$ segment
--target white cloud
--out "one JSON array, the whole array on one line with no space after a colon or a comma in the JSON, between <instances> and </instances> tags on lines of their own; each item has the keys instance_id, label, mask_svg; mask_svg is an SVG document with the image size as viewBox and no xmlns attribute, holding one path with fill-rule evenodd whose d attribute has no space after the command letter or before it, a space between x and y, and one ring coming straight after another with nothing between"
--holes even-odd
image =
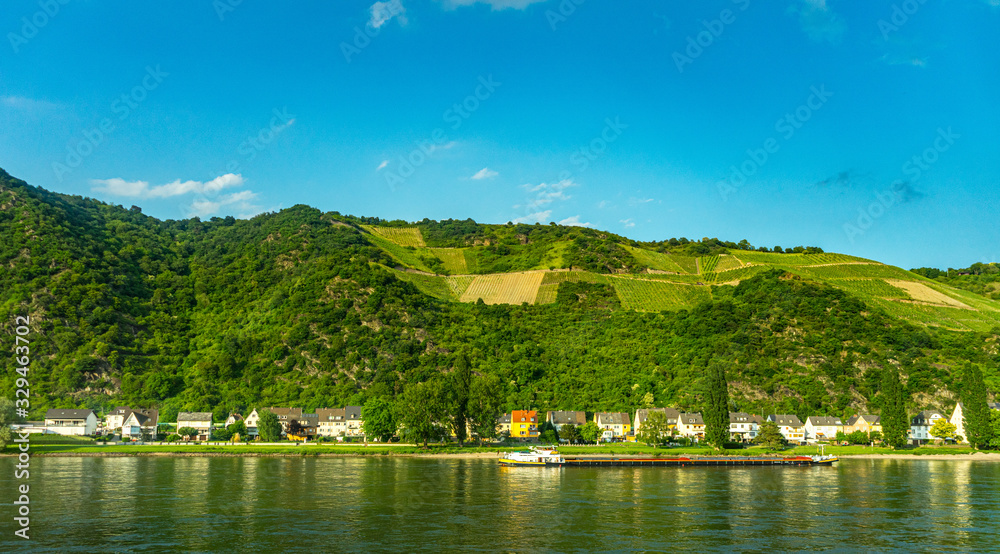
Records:
<instances>
[{"instance_id":1,"label":"white cloud","mask_svg":"<svg viewBox=\"0 0 1000 554\"><path fill-rule=\"evenodd\" d=\"M59 104L54 103L43 100L34 99L18 96L5 96L0 98L0 104L9 108L20 111L33 112L48 111L60 108Z\"/></svg>"},{"instance_id":2,"label":"white cloud","mask_svg":"<svg viewBox=\"0 0 1000 554\"><path fill-rule=\"evenodd\" d=\"M206 217L218 214L223 208L227 208L231 211L235 210L240 212L240 217L248 217L260 211L259 207L249 202L256 198L257 194L248 190L221 196L213 200L205 199L199 199L193 202L190 207L190 216Z\"/></svg>"},{"instance_id":3,"label":"white cloud","mask_svg":"<svg viewBox=\"0 0 1000 554\"><path fill-rule=\"evenodd\" d=\"M386 167L387 167L389 163L389 159L386 159L381 162L376 169L376 171L380 171Z\"/></svg>"},{"instance_id":4,"label":"white cloud","mask_svg":"<svg viewBox=\"0 0 1000 554\"><path fill-rule=\"evenodd\" d=\"M405 8L402 4L401 0L390 0L385 2L379 1L375 2L370 8L370 15L369 26L375 29L379 29L383 25L391 20L395 17L398 17L400 25L404 25L408 22L405 13Z\"/></svg>"},{"instance_id":5,"label":"white cloud","mask_svg":"<svg viewBox=\"0 0 1000 554\"><path fill-rule=\"evenodd\" d=\"M890 54L884 54L880 60L888 65L906 65L923 68L927 66L927 58L901 56Z\"/></svg>"},{"instance_id":6,"label":"white cloud","mask_svg":"<svg viewBox=\"0 0 1000 554\"><path fill-rule=\"evenodd\" d=\"M552 210L543 211L532 213L512 220L513 223L544 223L550 221Z\"/></svg>"},{"instance_id":7,"label":"white cloud","mask_svg":"<svg viewBox=\"0 0 1000 554\"><path fill-rule=\"evenodd\" d=\"M484 167L472 176L471 179L476 180L480 180L496 177L500 174L497 171L491 170L487 167Z\"/></svg>"},{"instance_id":8,"label":"white cloud","mask_svg":"<svg viewBox=\"0 0 1000 554\"><path fill-rule=\"evenodd\" d=\"M844 20L832 11L825 0L797 0L797 4L790 7L788 12L798 14L800 26L813 41L835 43L839 41L845 29Z\"/></svg>"},{"instance_id":9,"label":"white cloud","mask_svg":"<svg viewBox=\"0 0 1000 554\"><path fill-rule=\"evenodd\" d=\"M558 222L559 225L571 226L586 227L593 227L593 224L588 222L581 222L579 214L571 217L564 219Z\"/></svg>"},{"instance_id":10,"label":"white cloud","mask_svg":"<svg viewBox=\"0 0 1000 554\"><path fill-rule=\"evenodd\" d=\"M493 11L501 10L510 8L522 10L532 4L547 1L545 0L443 0L446 9L454 9L461 6L468 6L480 3L489 5Z\"/></svg>"},{"instance_id":11,"label":"white cloud","mask_svg":"<svg viewBox=\"0 0 1000 554\"><path fill-rule=\"evenodd\" d=\"M449 150L457 145L457 141L451 141L441 145L433 144L425 150L428 155L433 153L438 150Z\"/></svg>"},{"instance_id":12,"label":"white cloud","mask_svg":"<svg viewBox=\"0 0 1000 554\"><path fill-rule=\"evenodd\" d=\"M224 208L230 212L237 212L242 217L248 217L260 212L260 207L249 202L258 196L253 191L245 190L233 193L220 195L226 189L242 186L245 182L241 175L229 173L206 182L177 180L171 183L151 187L147 181L126 181L120 178L98 179L91 180L93 191L119 197L143 199L163 199L191 195L196 197L187 208L189 217L195 216L204 217L218 214Z\"/></svg>"},{"instance_id":13,"label":"white cloud","mask_svg":"<svg viewBox=\"0 0 1000 554\"><path fill-rule=\"evenodd\" d=\"M655 201L653 198L646 198L630 197L628 200L628 204L633 207Z\"/></svg>"},{"instance_id":14,"label":"white cloud","mask_svg":"<svg viewBox=\"0 0 1000 554\"><path fill-rule=\"evenodd\" d=\"M188 194L216 194L224 189L243 185L244 181L241 175L229 173L218 177L208 182L177 180L168 184L151 187L147 181L126 181L120 178L104 179L94 179L90 181L94 191L112 195L137 198L166 198Z\"/></svg>"},{"instance_id":15,"label":"white cloud","mask_svg":"<svg viewBox=\"0 0 1000 554\"><path fill-rule=\"evenodd\" d=\"M620 223L626 228L630 228L635 227L635 222L630 218L626 219L620 220Z\"/></svg>"}]
</instances>

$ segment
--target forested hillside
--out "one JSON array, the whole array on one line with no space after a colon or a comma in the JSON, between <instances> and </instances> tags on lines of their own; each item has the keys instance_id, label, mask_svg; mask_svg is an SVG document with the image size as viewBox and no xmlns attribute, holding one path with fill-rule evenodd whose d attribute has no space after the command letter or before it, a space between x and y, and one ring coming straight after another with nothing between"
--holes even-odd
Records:
<instances>
[{"instance_id":1,"label":"forested hillside","mask_svg":"<svg viewBox=\"0 0 1000 554\"><path fill-rule=\"evenodd\" d=\"M1000 303L888 265L804 247L764 249L712 239L641 243L597 230L551 225L484 225L473 222L387 222L299 206L249 219L160 221L130 209L35 188L0 171L0 313L9 354L3 357L2 395L14 395L13 316L31 316L31 410L35 419L50 407L158 406L167 421L179 410L229 412L261 405L297 405L308 409L360 403L373 396L398 397L408 386L447 375L461 351L477 373L500 376L508 408L622 410L667 405L700 410L704 375L711 364L725 364L736 409L831 415L878 410L878 385L883 368L899 368L914 408L951 407L961 364L980 364L991 390L998 390Z\"/></svg>"}]
</instances>

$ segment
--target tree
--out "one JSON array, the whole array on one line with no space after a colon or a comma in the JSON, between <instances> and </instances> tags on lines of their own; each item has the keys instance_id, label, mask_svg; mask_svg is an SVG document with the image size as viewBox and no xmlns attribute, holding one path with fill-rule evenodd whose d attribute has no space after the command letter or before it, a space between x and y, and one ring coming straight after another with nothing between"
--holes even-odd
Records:
<instances>
[{"instance_id":1,"label":"tree","mask_svg":"<svg viewBox=\"0 0 1000 554\"><path fill-rule=\"evenodd\" d=\"M765 421L759 425L757 434L753 441L756 444L764 446L769 449L776 449L780 447L784 444L785 440L776 423L772 421Z\"/></svg>"},{"instance_id":2,"label":"tree","mask_svg":"<svg viewBox=\"0 0 1000 554\"><path fill-rule=\"evenodd\" d=\"M393 406L390 400L384 397L371 397L365 403L362 409L362 426L364 434L368 437L372 437L376 439L380 442L388 442L396 432L397 426Z\"/></svg>"},{"instance_id":3,"label":"tree","mask_svg":"<svg viewBox=\"0 0 1000 554\"><path fill-rule=\"evenodd\" d=\"M430 381L408 386L397 404L398 421L405 429L407 436L418 442L422 442L425 449L429 440L439 435L438 428L441 422L447 415L447 400L444 389L439 381Z\"/></svg>"},{"instance_id":4,"label":"tree","mask_svg":"<svg viewBox=\"0 0 1000 554\"><path fill-rule=\"evenodd\" d=\"M602 435L602 429L593 421L589 421L580 427L579 430L580 437L587 443L596 443Z\"/></svg>"},{"instance_id":5,"label":"tree","mask_svg":"<svg viewBox=\"0 0 1000 554\"><path fill-rule=\"evenodd\" d=\"M728 386L725 375L725 367L721 363L713 362L709 367L708 399L705 414L705 433L706 441L716 449L721 449L725 443L729 441L729 401Z\"/></svg>"},{"instance_id":6,"label":"tree","mask_svg":"<svg viewBox=\"0 0 1000 554\"><path fill-rule=\"evenodd\" d=\"M12 430L11 426L16 420L15 404L9 398L0 398L0 451L12 440Z\"/></svg>"},{"instance_id":7,"label":"tree","mask_svg":"<svg viewBox=\"0 0 1000 554\"><path fill-rule=\"evenodd\" d=\"M957 426L944 419L939 419L934 423L929 432L931 436L944 440L949 439L954 439L957 430Z\"/></svg>"},{"instance_id":8,"label":"tree","mask_svg":"<svg viewBox=\"0 0 1000 554\"><path fill-rule=\"evenodd\" d=\"M235 440L236 436L242 437L246 437L247 429L244 420L239 420L228 426L227 429L230 434L230 438Z\"/></svg>"},{"instance_id":9,"label":"tree","mask_svg":"<svg viewBox=\"0 0 1000 554\"><path fill-rule=\"evenodd\" d=\"M266 409L257 410L259 416L257 424L258 434L261 439L266 442L276 442L281 439L282 431L282 427L277 415Z\"/></svg>"},{"instance_id":10,"label":"tree","mask_svg":"<svg viewBox=\"0 0 1000 554\"><path fill-rule=\"evenodd\" d=\"M232 433L228 429L224 428L219 428L215 429L212 429L210 433L210 439L214 441L228 441L232 437Z\"/></svg>"},{"instance_id":11,"label":"tree","mask_svg":"<svg viewBox=\"0 0 1000 554\"><path fill-rule=\"evenodd\" d=\"M964 369L962 383L961 399L963 404L962 408L966 438L971 445L977 448L983 448L989 445L992 438L991 418L988 403L987 392L979 366L975 364L967 364Z\"/></svg>"},{"instance_id":12,"label":"tree","mask_svg":"<svg viewBox=\"0 0 1000 554\"><path fill-rule=\"evenodd\" d=\"M666 415L660 411L652 411L642 423L637 439L642 442L648 445L655 446L662 444L670 437L670 431Z\"/></svg>"},{"instance_id":13,"label":"tree","mask_svg":"<svg viewBox=\"0 0 1000 554\"><path fill-rule=\"evenodd\" d=\"M557 445L559 441L559 435L558 431L552 423L548 421L544 421L538 428L539 434L539 442L545 444L552 444Z\"/></svg>"},{"instance_id":14,"label":"tree","mask_svg":"<svg viewBox=\"0 0 1000 554\"><path fill-rule=\"evenodd\" d=\"M579 442L580 438L579 429L575 425L571 424L564 424L561 429L559 433L561 439L566 440L569 444L573 444Z\"/></svg>"},{"instance_id":15,"label":"tree","mask_svg":"<svg viewBox=\"0 0 1000 554\"><path fill-rule=\"evenodd\" d=\"M909 421L906 411L906 394L901 383L898 370L891 366L884 369L880 393L881 391L882 412L881 419L884 439L887 444L893 448L900 448L906 444L909 427Z\"/></svg>"},{"instance_id":16,"label":"tree","mask_svg":"<svg viewBox=\"0 0 1000 554\"><path fill-rule=\"evenodd\" d=\"M468 406L472 381L472 372L467 358L464 353L459 353L453 367L453 371L449 380L449 405L451 427L461 447L466 439L469 424L468 411Z\"/></svg>"},{"instance_id":17,"label":"tree","mask_svg":"<svg viewBox=\"0 0 1000 554\"><path fill-rule=\"evenodd\" d=\"M198 433L197 429L190 427L184 427L177 429L177 433L181 436L189 438L192 437L197 437Z\"/></svg>"},{"instance_id":18,"label":"tree","mask_svg":"<svg viewBox=\"0 0 1000 554\"><path fill-rule=\"evenodd\" d=\"M497 417L502 410L502 385L499 378L494 375L484 375L473 380L470 390L468 415L473 433L482 439L495 439L498 435L498 428Z\"/></svg>"},{"instance_id":19,"label":"tree","mask_svg":"<svg viewBox=\"0 0 1000 554\"><path fill-rule=\"evenodd\" d=\"M293 419L289 421L287 433L285 434L294 436L299 437L303 436L304 432L304 428L303 427L298 420Z\"/></svg>"},{"instance_id":20,"label":"tree","mask_svg":"<svg viewBox=\"0 0 1000 554\"><path fill-rule=\"evenodd\" d=\"M990 414L991 418L991 423L992 437L989 444L994 448L1000 448L1000 411L996 410L991 410Z\"/></svg>"}]
</instances>

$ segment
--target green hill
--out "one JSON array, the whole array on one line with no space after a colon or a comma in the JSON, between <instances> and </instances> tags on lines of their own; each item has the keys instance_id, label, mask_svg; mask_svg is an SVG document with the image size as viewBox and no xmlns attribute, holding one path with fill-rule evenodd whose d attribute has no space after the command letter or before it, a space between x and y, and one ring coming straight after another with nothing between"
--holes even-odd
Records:
<instances>
[{"instance_id":1,"label":"green hill","mask_svg":"<svg viewBox=\"0 0 1000 554\"><path fill-rule=\"evenodd\" d=\"M735 409L838 415L856 411L878 411L877 385L883 367L901 370L914 408L949 408L955 401L957 368L966 363L980 364L992 389L998 386L1000 303L971 289L869 260L802 247L779 253L712 239L643 243L602 231L553 225L485 225L470 221L388 222L299 206L245 220L222 218L161 221L130 209L35 188L0 171L0 312L5 336L12 341L15 315L31 316L31 416L38 417L50 407L158 406L167 419L178 410L242 411L261 404L318 407L361 403L373 396L398 397L408 386L448 374L459 352L467 353L476 373L500 376L507 408L623 410L655 405L701 409L703 371L713 362L727 365ZM2 394L12 397L16 376L13 355L3 357Z\"/></svg>"}]
</instances>

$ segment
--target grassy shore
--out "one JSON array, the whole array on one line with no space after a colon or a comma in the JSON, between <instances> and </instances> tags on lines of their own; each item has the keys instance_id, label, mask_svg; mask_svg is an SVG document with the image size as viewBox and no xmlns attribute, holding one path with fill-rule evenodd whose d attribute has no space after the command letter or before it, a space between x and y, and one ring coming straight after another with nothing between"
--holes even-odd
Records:
<instances>
[{"instance_id":1,"label":"grassy shore","mask_svg":"<svg viewBox=\"0 0 1000 554\"><path fill-rule=\"evenodd\" d=\"M266 444L181 445L171 444L149 445L96 445L92 439L49 435L31 435L31 455L82 456L186 456L190 455L229 456L410 456L433 457L496 457L499 453L525 449L525 445L458 446L454 444L422 446L402 444L314 443L304 445L296 443ZM690 447L656 448L631 442L594 446L561 446L558 451L567 456L606 455L625 456L707 456L720 454L707 447ZM926 446L896 450L881 447L855 446L825 446L822 453L844 457L896 457L939 456L968 457L975 453L982 458L973 448L958 446ZM768 450L760 447L723 451L722 454L744 456L776 455L787 456L820 454L820 448L816 446L798 446L779 451ZM6 455L16 455L15 445L8 445L2 452Z\"/></svg>"}]
</instances>

